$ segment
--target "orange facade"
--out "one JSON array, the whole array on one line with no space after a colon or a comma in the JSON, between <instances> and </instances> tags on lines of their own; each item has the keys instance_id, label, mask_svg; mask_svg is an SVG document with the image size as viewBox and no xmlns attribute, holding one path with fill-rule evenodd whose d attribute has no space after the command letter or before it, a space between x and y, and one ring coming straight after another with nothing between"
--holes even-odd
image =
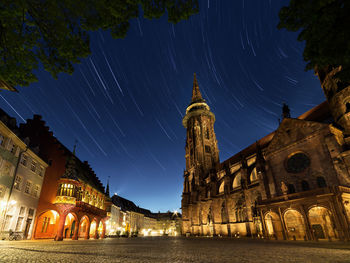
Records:
<instances>
[{"instance_id":1,"label":"orange facade","mask_svg":"<svg viewBox=\"0 0 350 263\"><path fill-rule=\"evenodd\" d=\"M27 120L27 123L21 125L21 131L30 141L33 146L39 146L40 151L39 155L49 163L45 175L36 215L33 237L35 239L48 238L58 240L65 238L77 239L80 237L86 239L104 237L105 229L105 221L107 218L107 210L110 205L108 201L109 197L105 194L103 186L87 162L82 162L78 159L54 137L52 133L42 120L40 116L36 115L32 120Z\"/></svg>"}]
</instances>

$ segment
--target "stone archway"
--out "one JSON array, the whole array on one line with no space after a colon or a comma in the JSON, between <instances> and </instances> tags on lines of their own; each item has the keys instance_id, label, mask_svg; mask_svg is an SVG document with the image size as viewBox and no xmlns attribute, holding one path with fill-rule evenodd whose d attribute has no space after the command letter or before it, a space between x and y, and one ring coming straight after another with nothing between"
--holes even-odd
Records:
<instances>
[{"instance_id":1,"label":"stone archway","mask_svg":"<svg viewBox=\"0 0 350 263\"><path fill-rule=\"evenodd\" d=\"M287 231L287 238L290 240L306 240L306 235L305 222L303 217L301 213L298 211L294 209L288 209L284 214L284 219Z\"/></svg>"},{"instance_id":2,"label":"stone archway","mask_svg":"<svg viewBox=\"0 0 350 263\"><path fill-rule=\"evenodd\" d=\"M83 238L88 239L89 237L90 225L90 221L89 217L85 215L85 216L82 217L79 224L79 235L78 233L79 238Z\"/></svg>"},{"instance_id":3,"label":"stone archway","mask_svg":"<svg viewBox=\"0 0 350 263\"><path fill-rule=\"evenodd\" d=\"M96 220L98 219L93 219L90 225L89 233L89 237L92 238L96 238L96 232L98 228L99 224L98 226L99 222Z\"/></svg>"},{"instance_id":4,"label":"stone archway","mask_svg":"<svg viewBox=\"0 0 350 263\"><path fill-rule=\"evenodd\" d=\"M64 227L63 238L73 238L74 235L77 227L78 227L78 219L75 213L68 213L68 214L66 217L65 223Z\"/></svg>"},{"instance_id":5,"label":"stone archway","mask_svg":"<svg viewBox=\"0 0 350 263\"><path fill-rule=\"evenodd\" d=\"M315 206L308 210L308 215L311 227L312 230L315 238L318 239L338 239L338 235L335 229L334 219L330 211L326 208L322 206Z\"/></svg>"},{"instance_id":6,"label":"stone archway","mask_svg":"<svg viewBox=\"0 0 350 263\"><path fill-rule=\"evenodd\" d=\"M105 228L103 221L102 223L102 219L99 223L98 227L97 228L98 237L101 238L104 231L104 227Z\"/></svg>"},{"instance_id":7,"label":"stone archway","mask_svg":"<svg viewBox=\"0 0 350 263\"><path fill-rule=\"evenodd\" d=\"M265 221L267 233L269 238L273 238L275 239L282 240L283 238L283 230L280 218L279 217L275 212L268 212L265 216Z\"/></svg>"},{"instance_id":8,"label":"stone archway","mask_svg":"<svg viewBox=\"0 0 350 263\"><path fill-rule=\"evenodd\" d=\"M60 217L58 212L54 210L49 210L45 212L44 212L37 217L36 222L36 226L34 236L35 239L45 238L46 239L52 239L56 237L57 233L59 219Z\"/></svg>"}]
</instances>

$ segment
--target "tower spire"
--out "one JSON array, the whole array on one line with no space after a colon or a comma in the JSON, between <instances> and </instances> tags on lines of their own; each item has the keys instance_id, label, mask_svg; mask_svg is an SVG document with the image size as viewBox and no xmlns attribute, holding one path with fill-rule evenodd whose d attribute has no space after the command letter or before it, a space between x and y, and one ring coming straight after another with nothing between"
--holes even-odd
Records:
<instances>
[{"instance_id":1,"label":"tower spire","mask_svg":"<svg viewBox=\"0 0 350 263\"><path fill-rule=\"evenodd\" d=\"M105 193L106 191L106 196L107 194L109 198L110 195L109 188L109 182L110 176L108 176L106 189Z\"/></svg>"},{"instance_id":2,"label":"tower spire","mask_svg":"<svg viewBox=\"0 0 350 263\"><path fill-rule=\"evenodd\" d=\"M194 73L193 89L192 94L192 102L191 100L192 104L194 102L203 101L203 99L199 89L199 86L197 80L196 73Z\"/></svg>"},{"instance_id":3,"label":"tower spire","mask_svg":"<svg viewBox=\"0 0 350 263\"><path fill-rule=\"evenodd\" d=\"M74 149L73 147L73 152L72 152L75 157L76 154L76 149L78 141L76 140L75 139Z\"/></svg>"}]
</instances>

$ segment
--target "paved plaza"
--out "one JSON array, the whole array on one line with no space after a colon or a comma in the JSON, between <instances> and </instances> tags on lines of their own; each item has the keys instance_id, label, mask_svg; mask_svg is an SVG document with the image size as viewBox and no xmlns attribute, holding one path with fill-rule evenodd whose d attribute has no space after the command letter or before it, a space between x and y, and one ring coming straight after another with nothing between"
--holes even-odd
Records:
<instances>
[{"instance_id":1,"label":"paved plaza","mask_svg":"<svg viewBox=\"0 0 350 263\"><path fill-rule=\"evenodd\" d=\"M198 263L213 262L314 262L350 262L350 243L322 242L317 243L305 242L292 242L253 240L218 238L175 238L149 237L147 238L121 238L117 239L66 241L61 242L49 241L0 241L0 262L118 262L153 262L194 262Z\"/></svg>"}]
</instances>

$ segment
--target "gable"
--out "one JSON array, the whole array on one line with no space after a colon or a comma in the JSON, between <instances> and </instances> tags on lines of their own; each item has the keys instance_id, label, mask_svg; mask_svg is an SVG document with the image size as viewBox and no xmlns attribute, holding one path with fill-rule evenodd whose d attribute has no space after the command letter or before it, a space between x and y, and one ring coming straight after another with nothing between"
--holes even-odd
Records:
<instances>
[{"instance_id":1,"label":"gable","mask_svg":"<svg viewBox=\"0 0 350 263\"><path fill-rule=\"evenodd\" d=\"M277 150L284 148L284 147L301 140L306 137L315 132L330 126L327 124L316 122L290 118L285 118L280 125L266 150L266 155Z\"/></svg>"}]
</instances>

